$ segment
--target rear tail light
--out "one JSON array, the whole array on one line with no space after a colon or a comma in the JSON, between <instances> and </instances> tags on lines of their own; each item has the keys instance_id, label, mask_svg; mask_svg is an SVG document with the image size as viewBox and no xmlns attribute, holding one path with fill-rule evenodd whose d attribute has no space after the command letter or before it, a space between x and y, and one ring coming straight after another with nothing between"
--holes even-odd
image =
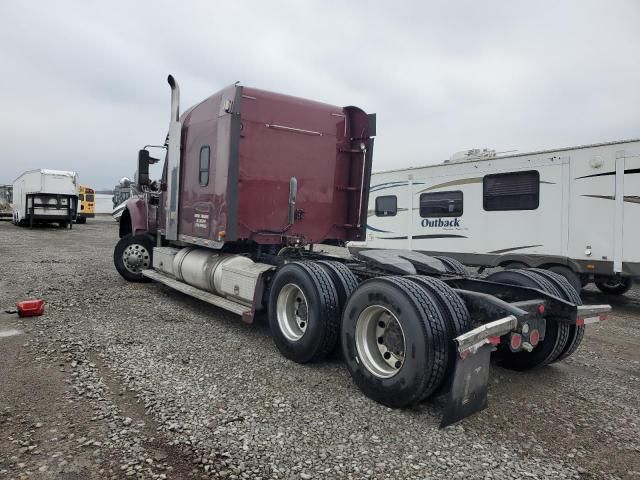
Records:
<instances>
[{"instance_id":1,"label":"rear tail light","mask_svg":"<svg viewBox=\"0 0 640 480\"><path fill-rule=\"evenodd\" d=\"M518 350L521 346L522 342L522 338L520 334L516 333L512 333L510 341L510 346L512 350Z\"/></svg>"},{"instance_id":2,"label":"rear tail light","mask_svg":"<svg viewBox=\"0 0 640 480\"><path fill-rule=\"evenodd\" d=\"M529 343L533 346L536 346L539 342L540 338L540 334L538 330L536 329L535 329L531 331L529 339Z\"/></svg>"}]
</instances>

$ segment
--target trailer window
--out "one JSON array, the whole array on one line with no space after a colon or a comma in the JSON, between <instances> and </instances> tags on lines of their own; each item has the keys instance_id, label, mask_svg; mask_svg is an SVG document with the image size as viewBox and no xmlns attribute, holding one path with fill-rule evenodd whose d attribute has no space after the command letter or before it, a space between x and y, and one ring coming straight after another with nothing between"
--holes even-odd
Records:
<instances>
[{"instance_id":1,"label":"trailer window","mask_svg":"<svg viewBox=\"0 0 640 480\"><path fill-rule=\"evenodd\" d=\"M397 196L382 196L376 198L375 205L375 215L380 217L391 216L395 216L397 213Z\"/></svg>"},{"instance_id":2,"label":"trailer window","mask_svg":"<svg viewBox=\"0 0 640 480\"><path fill-rule=\"evenodd\" d=\"M202 146L200 150L199 167L199 184L202 186L207 186L209 182L209 175L210 153L210 148L207 144L207 146Z\"/></svg>"},{"instance_id":3,"label":"trailer window","mask_svg":"<svg viewBox=\"0 0 640 480\"><path fill-rule=\"evenodd\" d=\"M533 171L514 172L499 174L486 175L483 180L483 204L484 210L489 211L530 210L534 210L538 208L539 204L539 190L540 180L538 171L532 170Z\"/></svg>"},{"instance_id":4,"label":"trailer window","mask_svg":"<svg viewBox=\"0 0 640 480\"><path fill-rule=\"evenodd\" d=\"M463 215L463 191L445 191L443 192L436 192L424 193L420 195L420 216L424 218L429 217L458 217Z\"/></svg>"}]
</instances>

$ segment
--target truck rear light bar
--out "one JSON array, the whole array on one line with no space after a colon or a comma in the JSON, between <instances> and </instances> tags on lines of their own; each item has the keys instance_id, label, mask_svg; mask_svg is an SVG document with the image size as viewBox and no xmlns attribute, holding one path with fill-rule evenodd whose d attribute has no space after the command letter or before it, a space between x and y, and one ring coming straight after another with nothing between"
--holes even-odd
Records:
<instances>
[{"instance_id":1,"label":"truck rear light bar","mask_svg":"<svg viewBox=\"0 0 640 480\"><path fill-rule=\"evenodd\" d=\"M495 338L504 335L517 328L518 324L517 318L512 315L508 316L480 326L455 338L459 355L463 359L471 355L476 353L478 349L489 343L494 344Z\"/></svg>"}]
</instances>

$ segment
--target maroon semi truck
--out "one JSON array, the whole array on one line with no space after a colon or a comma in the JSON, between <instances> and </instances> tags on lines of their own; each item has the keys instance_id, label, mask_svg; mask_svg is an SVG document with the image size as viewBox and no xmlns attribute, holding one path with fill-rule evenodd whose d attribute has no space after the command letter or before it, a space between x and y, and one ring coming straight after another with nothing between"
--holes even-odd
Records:
<instances>
[{"instance_id":1,"label":"maroon semi truck","mask_svg":"<svg viewBox=\"0 0 640 480\"><path fill-rule=\"evenodd\" d=\"M506 368L525 370L551 364L571 355L583 339L585 324L604 320L609 305L581 305L580 296L563 277L544 270L510 270L483 277L469 274L456 260L396 250L369 250L350 257L333 256L314 249L315 244L338 245L364 238L376 117L354 106L340 107L237 85L227 87L179 115L179 85L169 76L172 94L169 132L164 146L166 157L160 182L149 181L149 164L157 162L144 148L138 156L138 182L145 195L129 200L120 221L120 240L114 250L114 263L121 276L130 281L156 281L221 308L237 313L247 323L261 315L267 317L276 347L285 357L300 363L318 361L339 347L356 385L370 398L390 407L409 407L436 395L448 396L442 426L446 426L486 407L489 363L491 355Z\"/></svg>"}]
</instances>

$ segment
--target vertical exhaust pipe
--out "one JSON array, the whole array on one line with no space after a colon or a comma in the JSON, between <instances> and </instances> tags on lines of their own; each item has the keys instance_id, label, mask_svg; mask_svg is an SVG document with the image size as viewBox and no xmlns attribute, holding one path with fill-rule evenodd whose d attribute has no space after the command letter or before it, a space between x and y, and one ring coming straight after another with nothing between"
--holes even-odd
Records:
<instances>
[{"instance_id":1,"label":"vertical exhaust pipe","mask_svg":"<svg viewBox=\"0 0 640 480\"><path fill-rule=\"evenodd\" d=\"M180 90L177 82L173 76L169 75L167 80L171 89L171 114L167 145L167 196L165 206L166 217L165 234L167 240L178 240L178 219L179 213L178 208L178 204L180 185L180 165L181 135L182 125L179 118L179 104Z\"/></svg>"},{"instance_id":2,"label":"vertical exhaust pipe","mask_svg":"<svg viewBox=\"0 0 640 480\"><path fill-rule=\"evenodd\" d=\"M172 75L168 75L167 80L171 89L171 122L175 121L179 121L179 112L180 90L176 80Z\"/></svg>"}]
</instances>

